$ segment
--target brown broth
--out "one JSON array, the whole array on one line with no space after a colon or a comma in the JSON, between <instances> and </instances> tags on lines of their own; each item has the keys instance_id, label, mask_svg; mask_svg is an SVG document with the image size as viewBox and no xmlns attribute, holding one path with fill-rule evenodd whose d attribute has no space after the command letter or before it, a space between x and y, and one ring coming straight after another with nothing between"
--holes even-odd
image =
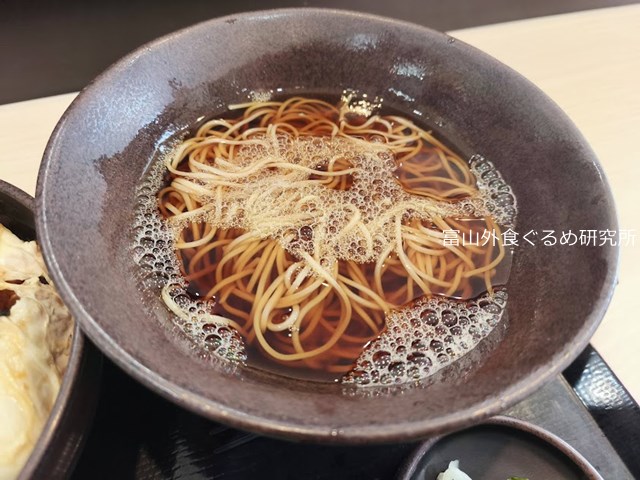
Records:
<instances>
[{"instance_id":1,"label":"brown broth","mask_svg":"<svg viewBox=\"0 0 640 480\"><path fill-rule=\"evenodd\" d=\"M352 368L365 346L384 331L384 313L361 305L361 310L354 310L348 327L338 342L325 353L309 359L284 362L273 358L250 335L245 340L248 366L291 377L323 381L337 381ZM224 258L222 247L210 250L194 264L193 257L199 253L198 249L180 250L178 254L182 273L188 283L188 292L193 298L211 300L212 313L242 323L242 319L238 312L250 312L253 307L250 292L243 291L247 277L240 277L235 291L222 297L208 293L218 284L215 274ZM410 159L397 160L395 178L406 192L420 196L442 195L445 190L451 190L451 184L441 179L450 177L463 183L471 175L471 188L477 186L472 174L458 166L445 163L442 150L431 146L425 146ZM481 278L470 278L463 287L452 294L447 294L446 288L435 286L427 294L416 284L410 289L406 289L408 276L396 254L392 252L385 263L391 265L382 276L383 298L395 308L401 308L429 295L447 296L454 299L465 300L477 298L488 290ZM338 296L332 295L321 311L317 306L307 320L316 327L301 333L300 340L309 350L327 341L338 322L341 305ZM340 260L339 271L344 275L361 278L361 282L373 290L375 265L371 263L359 264ZM461 236L469 241L481 241L487 224L481 219L459 218L450 220L457 226ZM291 331L275 332L267 331L264 336L270 344L284 353L292 353ZM349 175L336 179L322 180L322 176L310 175L310 179L324 182L325 186L338 190L349 190L354 179ZM505 285L509 273L510 253L506 257L492 275L491 285ZM184 229L181 240L188 242L194 239L194 234L203 235L205 226L193 223ZM241 230L219 230L211 241L237 237L245 232ZM436 259L431 266L434 277L444 278L445 264ZM454 202L469 196L462 188L445 195L447 201ZM334 171L346 170L352 166L348 159L339 159ZM276 311L284 321L291 312L290 307ZM299 260L286 251L281 253L289 264ZM448 262L459 261L454 254L441 255ZM303 227L299 232L301 242L308 241ZM488 249L488 257L495 257L498 247ZM438 230L435 225L420 221L423 227ZM273 251L284 248L273 239ZM415 173L426 167L429 173L425 176ZM316 167L319 172L326 171L326 165L321 164ZM403 224L417 224L417 220L409 218ZM298 127L305 124L292 120L290 125ZM373 320L374 327L364 319L363 314ZM271 281L279 274L275 269L270 275ZM231 118L238 113L234 112L220 118ZM327 119L334 120L335 114L327 113ZM257 262L262 257L258 255L250 260ZM358 290L352 287L352 292L360 294ZM181 164L179 169L184 171L185 165ZM257 122L247 128L258 126ZM227 271L222 278L227 278Z\"/></svg>"}]
</instances>

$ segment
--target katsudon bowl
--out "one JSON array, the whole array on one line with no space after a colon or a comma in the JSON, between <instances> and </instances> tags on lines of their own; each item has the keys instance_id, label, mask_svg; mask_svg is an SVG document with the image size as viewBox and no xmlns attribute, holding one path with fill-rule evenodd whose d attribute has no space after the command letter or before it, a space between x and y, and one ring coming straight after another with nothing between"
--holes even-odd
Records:
<instances>
[{"instance_id":1,"label":"katsudon bowl","mask_svg":"<svg viewBox=\"0 0 640 480\"><path fill-rule=\"evenodd\" d=\"M448 431L477 422L523 399L565 368L587 344L611 300L619 255L616 246L546 245L533 233L514 250L510 276L506 284L509 300L499 328L472 352L427 381L407 387L376 389L297 379L214 358L203 359L181 335L159 295L150 299L132 252L139 188L163 144L199 122L224 114L229 105L277 95L313 95L333 98L348 89L383 99L386 107L416 120L455 147L463 158L489 158L510 186L518 202L517 232L601 230L616 231L617 223L611 194L601 167L584 138L558 106L526 79L481 51L443 34L415 25L367 15L332 10L294 9L247 13L207 21L151 42L114 64L82 91L60 120L48 144L38 179L38 230L46 260L61 293L85 332L110 358L143 384L179 405L214 420L264 434L307 441L353 443L404 441ZM274 205L264 204L265 215Z\"/></svg>"},{"instance_id":2,"label":"katsudon bowl","mask_svg":"<svg viewBox=\"0 0 640 480\"><path fill-rule=\"evenodd\" d=\"M21 480L37 478L64 479L69 477L80 454L92 422L98 398L101 373L101 355L84 337L77 322L73 329L73 337L67 366L61 381L59 392L49 416L18 477ZM32 197L12 185L0 180L0 223L11 231L23 241L35 240L34 201Z\"/></svg>"}]
</instances>

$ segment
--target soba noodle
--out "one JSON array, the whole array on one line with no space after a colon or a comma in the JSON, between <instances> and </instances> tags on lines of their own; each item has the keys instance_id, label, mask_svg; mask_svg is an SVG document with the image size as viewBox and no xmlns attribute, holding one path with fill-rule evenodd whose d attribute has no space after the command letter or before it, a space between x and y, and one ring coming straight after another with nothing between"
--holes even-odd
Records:
<instances>
[{"instance_id":1,"label":"soba noodle","mask_svg":"<svg viewBox=\"0 0 640 480\"><path fill-rule=\"evenodd\" d=\"M386 315L424 296L439 295L465 300L492 290L492 280L505 254L498 226L488 211L469 207L481 194L467 163L433 136L405 118L395 115L360 115L343 102L337 106L318 99L295 97L282 101L254 102L231 107L239 116L213 119L203 124L193 136L183 141L166 161L171 183L157 194L160 211L176 233L175 246L189 290L214 304L211 318L236 330L266 358L292 366L342 373L349 371L367 343L384 331ZM189 315L165 289L163 299L173 312L186 319ZM492 242L469 244L470 236L478 239L489 232L493 232ZM444 242L445 231L454 231L458 242Z\"/></svg>"}]
</instances>

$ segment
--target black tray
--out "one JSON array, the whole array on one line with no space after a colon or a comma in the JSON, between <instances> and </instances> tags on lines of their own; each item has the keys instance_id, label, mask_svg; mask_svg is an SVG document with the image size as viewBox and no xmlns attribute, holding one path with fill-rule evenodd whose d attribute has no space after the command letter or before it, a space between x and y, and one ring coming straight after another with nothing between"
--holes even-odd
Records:
<instances>
[{"instance_id":1,"label":"black tray","mask_svg":"<svg viewBox=\"0 0 640 480\"><path fill-rule=\"evenodd\" d=\"M294 443L264 437L226 427L201 418L169 403L129 378L110 362L106 362L103 381L103 389L95 423L83 454L72 478L83 479L223 479L228 480L251 479L393 479L404 460L417 444L413 443L359 447L322 446ZM560 377L505 413L535 423L553 432L569 443L600 471L604 479L625 480L640 476L640 409L594 349L589 346L565 373L566 381Z\"/></svg>"}]
</instances>

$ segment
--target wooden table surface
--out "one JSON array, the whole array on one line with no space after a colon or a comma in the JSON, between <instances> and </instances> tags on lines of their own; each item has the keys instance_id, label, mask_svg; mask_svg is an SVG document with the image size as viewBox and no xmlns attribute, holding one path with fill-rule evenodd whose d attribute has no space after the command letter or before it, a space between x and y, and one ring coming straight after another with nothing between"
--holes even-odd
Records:
<instances>
[{"instance_id":1,"label":"wooden table surface","mask_svg":"<svg viewBox=\"0 0 640 480\"><path fill-rule=\"evenodd\" d=\"M640 4L498 24L449 32L453 36L485 51L526 76L558 103L574 121L590 143L603 165L615 197L621 229L636 231L635 244L621 248L620 281L610 307L592 342L636 400L640 402L640 323L637 318L640 311L640 190L634 182L640 175L640 161L636 136L640 131ZM0 177L34 195L39 163L48 138L58 119L77 94L61 95L0 106Z\"/></svg>"}]
</instances>

